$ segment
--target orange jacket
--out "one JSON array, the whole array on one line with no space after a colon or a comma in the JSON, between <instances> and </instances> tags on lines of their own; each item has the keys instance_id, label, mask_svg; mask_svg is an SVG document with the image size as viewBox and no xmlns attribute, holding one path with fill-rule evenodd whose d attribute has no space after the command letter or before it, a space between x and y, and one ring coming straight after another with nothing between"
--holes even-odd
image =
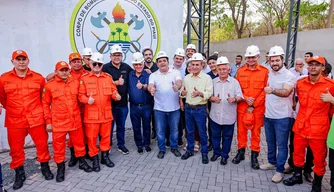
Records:
<instances>
[{"instance_id":1,"label":"orange jacket","mask_svg":"<svg viewBox=\"0 0 334 192\"><path fill-rule=\"evenodd\" d=\"M45 82L45 80L43 76L29 69L28 70L26 76L23 78L17 76L14 69L10 71L2 74L0 82L0 102L6 110L5 127L16 128L22 128L33 127L44 124L43 110L41 100L41 95Z\"/></svg>"},{"instance_id":2,"label":"orange jacket","mask_svg":"<svg viewBox=\"0 0 334 192\"><path fill-rule=\"evenodd\" d=\"M255 98L254 105L253 103L254 109L253 113L262 114L264 114L265 110L265 93L264 89L267 85L268 77L269 70L265 67L257 63L254 70L249 69L248 65L246 64L238 69L236 76L236 78L239 82L243 93L244 99L251 97ZM238 105L238 113L245 113L247 108L250 106L245 102L247 101L241 101Z\"/></svg>"},{"instance_id":3,"label":"orange jacket","mask_svg":"<svg viewBox=\"0 0 334 192\"><path fill-rule=\"evenodd\" d=\"M79 101L85 104L84 121L86 123L102 123L109 122L113 120L111 102L111 98L116 99L114 92L118 93L115 85L110 75L106 73L102 72L98 78L95 74L91 72L82 76L80 81L79 96ZM92 105L88 105L88 99L90 96L91 93L95 101Z\"/></svg>"},{"instance_id":4,"label":"orange jacket","mask_svg":"<svg viewBox=\"0 0 334 192\"><path fill-rule=\"evenodd\" d=\"M329 112L332 107L330 103L325 103L321 101L320 96L322 93L326 93L326 89L328 88L331 94L334 95L334 81L330 79L321 76L316 84L311 84L308 77L305 77L297 81L296 89L300 106L293 128L293 131L306 138L317 139L327 139L328 132L330 127L329 116Z\"/></svg>"},{"instance_id":5,"label":"orange jacket","mask_svg":"<svg viewBox=\"0 0 334 192\"><path fill-rule=\"evenodd\" d=\"M46 83L45 87L43 91L42 98L43 107L46 124L52 124L53 132L64 132L76 130L82 127L78 98L79 81L73 78L69 77L66 83L64 80L63 80L56 76L55 78ZM52 106L52 108L49 107Z\"/></svg>"},{"instance_id":6,"label":"orange jacket","mask_svg":"<svg viewBox=\"0 0 334 192\"><path fill-rule=\"evenodd\" d=\"M70 73L72 77L73 78L79 81L82 75L89 73L89 71L87 71L83 68L81 68L83 69L78 72L76 72L72 70L71 71Z\"/></svg>"}]
</instances>

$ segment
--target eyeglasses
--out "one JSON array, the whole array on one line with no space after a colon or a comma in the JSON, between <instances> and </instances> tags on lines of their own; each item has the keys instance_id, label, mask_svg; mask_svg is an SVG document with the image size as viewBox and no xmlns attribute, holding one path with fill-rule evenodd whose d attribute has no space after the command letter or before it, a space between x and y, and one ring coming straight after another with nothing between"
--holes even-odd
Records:
<instances>
[{"instance_id":1,"label":"eyeglasses","mask_svg":"<svg viewBox=\"0 0 334 192\"><path fill-rule=\"evenodd\" d=\"M314 67L312 66L319 67L323 66L324 65L320 63L316 63L318 64L308 64L308 67Z\"/></svg>"},{"instance_id":2,"label":"eyeglasses","mask_svg":"<svg viewBox=\"0 0 334 192\"><path fill-rule=\"evenodd\" d=\"M82 58L88 61L92 60L91 59L87 57L88 58Z\"/></svg>"},{"instance_id":3,"label":"eyeglasses","mask_svg":"<svg viewBox=\"0 0 334 192\"><path fill-rule=\"evenodd\" d=\"M97 62L91 64L95 67L98 65L100 67L104 64L100 63L95 63Z\"/></svg>"},{"instance_id":4,"label":"eyeglasses","mask_svg":"<svg viewBox=\"0 0 334 192\"><path fill-rule=\"evenodd\" d=\"M113 57L122 57L122 54L112 54Z\"/></svg>"}]
</instances>

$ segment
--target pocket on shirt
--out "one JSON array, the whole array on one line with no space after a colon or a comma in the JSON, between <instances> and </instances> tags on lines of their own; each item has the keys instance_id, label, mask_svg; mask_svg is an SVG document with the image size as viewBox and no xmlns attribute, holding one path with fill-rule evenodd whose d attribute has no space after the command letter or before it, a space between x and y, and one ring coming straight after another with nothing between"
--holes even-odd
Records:
<instances>
[{"instance_id":1,"label":"pocket on shirt","mask_svg":"<svg viewBox=\"0 0 334 192\"><path fill-rule=\"evenodd\" d=\"M112 119L113 118L112 114L112 110L111 106L107 106L106 108L105 106L105 112L104 112L106 120L107 119Z\"/></svg>"},{"instance_id":2,"label":"pocket on shirt","mask_svg":"<svg viewBox=\"0 0 334 192\"><path fill-rule=\"evenodd\" d=\"M86 85L86 92L88 93L86 93L89 98L90 94L94 95L92 96L97 95L97 86L95 85Z\"/></svg>"},{"instance_id":3,"label":"pocket on shirt","mask_svg":"<svg viewBox=\"0 0 334 192\"><path fill-rule=\"evenodd\" d=\"M264 81L254 81L254 88L257 89L264 89L265 85L264 86Z\"/></svg>"},{"instance_id":4,"label":"pocket on shirt","mask_svg":"<svg viewBox=\"0 0 334 192\"><path fill-rule=\"evenodd\" d=\"M87 116L88 120L98 120L99 114L99 110L96 108L88 108L87 112Z\"/></svg>"},{"instance_id":5,"label":"pocket on shirt","mask_svg":"<svg viewBox=\"0 0 334 192\"><path fill-rule=\"evenodd\" d=\"M17 94L17 85L15 84L5 84L4 87L5 93L9 95L13 96Z\"/></svg>"},{"instance_id":6,"label":"pocket on shirt","mask_svg":"<svg viewBox=\"0 0 334 192\"><path fill-rule=\"evenodd\" d=\"M112 90L110 89L112 89L111 85L103 85L103 91L104 95L112 95Z\"/></svg>"},{"instance_id":7,"label":"pocket on shirt","mask_svg":"<svg viewBox=\"0 0 334 192\"><path fill-rule=\"evenodd\" d=\"M36 93L36 92L39 93L41 89L41 88L40 84L36 83L30 83L32 84L28 84L28 90L29 94Z\"/></svg>"}]
</instances>

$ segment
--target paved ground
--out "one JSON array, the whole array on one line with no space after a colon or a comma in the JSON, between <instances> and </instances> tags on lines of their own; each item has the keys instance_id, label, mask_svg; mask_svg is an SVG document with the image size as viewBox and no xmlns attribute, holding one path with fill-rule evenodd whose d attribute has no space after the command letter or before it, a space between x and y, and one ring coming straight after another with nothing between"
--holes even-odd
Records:
<instances>
[{"instance_id":1,"label":"paved ground","mask_svg":"<svg viewBox=\"0 0 334 192\"><path fill-rule=\"evenodd\" d=\"M227 166L221 166L218 161L202 165L200 152L186 161L177 158L168 150L163 161L157 158L158 149L155 140L152 144L153 152L139 155L133 140L133 134L131 130L127 130L126 135L126 145L130 151L130 155L123 155L114 149L111 153L111 160L117 165L113 168L109 168L101 165L102 170L98 173L86 173L78 169L78 167L71 168L67 168L65 181L61 183L56 183L55 179L51 181L45 181L38 170L39 168L38 163L32 160L27 162L27 169L29 169L29 175L23 187L20 191L71 191L75 192L84 191L111 191L115 192L120 191L164 191L168 192L179 191L197 191L202 192L213 191L234 192L238 191L271 192L281 191L296 192L304 192L311 191L311 185L305 183L301 185L297 185L293 187L287 187L282 184L275 184L270 181L274 171L251 170L249 157L250 153L248 149L246 160L238 165L231 164L231 160L236 153L236 143L234 139L230 156ZM8 169L8 163L11 159L8 153L1 153L0 160L4 167L5 181L6 182L5 189L12 191L14 171ZM263 133L261 142L262 150L259 159L260 163L266 162L266 144ZM329 179L328 172L323 181L323 191L330 191ZM35 159L35 148L26 149L28 159ZM56 174L56 165L52 160L51 165L52 172ZM211 157L212 153L211 151L208 156ZM291 175L285 175L286 179Z\"/></svg>"}]
</instances>

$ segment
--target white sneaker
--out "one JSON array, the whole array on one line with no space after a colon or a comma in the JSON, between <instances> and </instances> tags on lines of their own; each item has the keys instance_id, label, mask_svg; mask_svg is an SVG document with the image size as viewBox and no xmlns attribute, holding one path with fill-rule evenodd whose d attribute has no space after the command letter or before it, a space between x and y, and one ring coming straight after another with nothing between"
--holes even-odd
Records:
<instances>
[{"instance_id":1,"label":"white sneaker","mask_svg":"<svg viewBox=\"0 0 334 192\"><path fill-rule=\"evenodd\" d=\"M275 172L275 173L272 178L272 182L277 183L281 182L283 180L284 176L284 174L283 173Z\"/></svg>"},{"instance_id":2,"label":"white sneaker","mask_svg":"<svg viewBox=\"0 0 334 192\"><path fill-rule=\"evenodd\" d=\"M266 164L260 165L260 169L263 170L275 170L276 168L276 166L272 164L268 163Z\"/></svg>"}]
</instances>

